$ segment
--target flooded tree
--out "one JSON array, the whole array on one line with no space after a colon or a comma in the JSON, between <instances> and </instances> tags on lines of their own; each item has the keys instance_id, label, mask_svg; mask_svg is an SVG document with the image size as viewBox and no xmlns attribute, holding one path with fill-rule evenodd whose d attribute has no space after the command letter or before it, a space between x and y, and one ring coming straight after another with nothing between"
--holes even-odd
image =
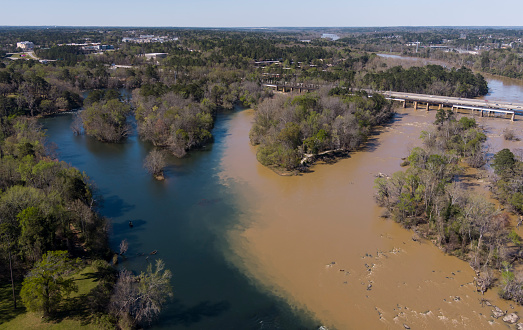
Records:
<instances>
[{"instance_id":1,"label":"flooded tree","mask_svg":"<svg viewBox=\"0 0 523 330\"><path fill-rule=\"evenodd\" d=\"M128 136L131 130L131 126L127 122L127 116L130 112L130 106L116 99L112 99L106 102L95 102L84 110L81 114L84 129L86 134L93 136L99 140L105 142L117 142Z\"/></svg>"},{"instance_id":2,"label":"flooded tree","mask_svg":"<svg viewBox=\"0 0 523 330\"><path fill-rule=\"evenodd\" d=\"M144 161L143 167L145 168L148 173L152 174L155 178L159 180L164 180L163 169L166 165L165 154L161 150L154 149L147 155Z\"/></svg>"},{"instance_id":3,"label":"flooded tree","mask_svg":"<svg viewBox=\"0 0 523 330\"><path fill-rule=\"evenodd\" d=\"M128 248L128 243L126 239L122 240L119 246L120 252L119 254L122 255L127 252Z\"/></svg>"},{"instance_id":4,"label":"flooded tree","mask_svg":"<svg viewBox=\"0 0 523 330\"><path fill-rule=\"evenodd\" d=\"M71 129L73 132L73 134L78 136L79 135L82 133L82 129L83 125L82 118L80 115L80 113L76 112L74 115L73 120L71 124Z\"/></svg>"}]
</instances>

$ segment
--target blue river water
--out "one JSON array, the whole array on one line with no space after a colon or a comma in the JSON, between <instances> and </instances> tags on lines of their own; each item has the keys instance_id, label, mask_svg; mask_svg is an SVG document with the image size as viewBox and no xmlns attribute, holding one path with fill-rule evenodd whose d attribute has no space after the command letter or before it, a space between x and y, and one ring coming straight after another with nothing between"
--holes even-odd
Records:
<instances>
[{"instance_id":1,"label":"blue river water","mask_svg":"<svg viewBox=\"0 0 523 330\"><path fill-rule=\"evenodd\" d=\"M95 184L101 213L111 219L112 226L110 240L113 249L118 250L119 243L125 238L129 243L128 258L119 265L137 272L147 269L147 265L157 258L162 258L173 274L172 281L174 299L166 306L154 328L171 329L314 329L318 324L303 312L294 310L274 295L259 288L228 262L222 252L227 248L224 236L228 228L235 225L239 211L229 187L224 186L219 179L221 157L225 148L230 113L218 114L213 133L215 141L202 150L192 152L181 160L170 156L165 172L166 180L161 182L154 180L142 167L145 156L153 146L140 140L134 132L124 143L112 144L102 143L84 135L74 136L70 128L73 115L66 113L40 120L47 132L48 141L55 145L58 158L86 172ZM128 226L129 220L133 222L133 229ZM154 255L149 255L154 250L159 251Z\"/></svg>"}]
</instances>

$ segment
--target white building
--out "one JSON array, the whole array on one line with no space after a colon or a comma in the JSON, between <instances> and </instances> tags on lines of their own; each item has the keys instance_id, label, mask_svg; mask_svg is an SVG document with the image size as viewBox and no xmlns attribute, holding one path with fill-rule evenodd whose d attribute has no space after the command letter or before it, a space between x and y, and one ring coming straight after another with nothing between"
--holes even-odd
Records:
<instances>
[{"instance_id":1,"label":"white building","mask_svg":"<svg viewBox=\"0 0 523 330\"><path fill-rule=\"evenodd\" d=\"M31 50L35 47L34 46L33 42L25 41L21 42L17 42L17 48L21 48L23 50Z\"/></svg>"},{"instance_id":2,"label":"white building","mask_svg":"<svg viewBox=\"0 0 523 330\"><path fill-rule=\"evenodd\" d=\"M332 39L330 40L335 41L341 38L339 36L335 34L323 33L321 37L321 38L326 39Z\"/></svg>"},{"instance_id":3,"label":"white building","mask_svg":"<svg viewBox=\"0 0 523 330\"><path fill-rule=\"evenodd\" d=\"M166 58L168 54L169 53L146 53L145 56L148 59L153 59Z\"/></svg>"}]
</instances>

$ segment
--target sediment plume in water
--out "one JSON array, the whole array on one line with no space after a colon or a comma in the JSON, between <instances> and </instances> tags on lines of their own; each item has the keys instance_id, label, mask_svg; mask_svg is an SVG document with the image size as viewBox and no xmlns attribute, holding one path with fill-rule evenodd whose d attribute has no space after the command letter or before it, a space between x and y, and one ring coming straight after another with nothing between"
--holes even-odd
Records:
<instances>
[{"instance_id":1,"label":"sediment plume in water","mask_svg":"<svg viewBox=\"0 0 523 330\"><path fill-rule=\"evenodd\" d=\"M473 282L474 272L467 263L455 257L446 255L429 241L414 241L412 232L389 220L380 217L382 210L374 203L374 180L377 173L391 174L400 170L401 158L407 156L411 148L421 144L420 132L432 125L436 111L429 112L402 108L392 122L375 133L363 150L351 153L350 157L333 164L318 164L312 168L313 172L293 177L281 177L258 163L255 155L256 149L250 145L248 135L254 112L249 109L235 114L231 122L221 177L224 183L235 189L241 214L239 225L230 230L228 237L230 243L229 260L263 288L284 299L291 305L308 310L324 326L341 329L416 328L506 328L506 322L492 317L492 307L480 302L485 298L505 312L521 312L522 308L498 298L496 289L487 291L485 295L476 292ZM523 120L512 123L504 119L478 118L478 122L486 127L489 141L496 149L504 147L500 132L508 125L523 132Z\"/></svg>"}]
</instances>

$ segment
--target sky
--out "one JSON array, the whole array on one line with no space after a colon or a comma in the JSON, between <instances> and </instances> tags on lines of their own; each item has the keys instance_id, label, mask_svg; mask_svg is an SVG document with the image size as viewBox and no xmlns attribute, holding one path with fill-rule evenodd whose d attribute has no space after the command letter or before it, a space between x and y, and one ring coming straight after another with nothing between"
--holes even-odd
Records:
<instances>
[{"instance_id":1,"label":"sky","mask_svg":"<svg viewBox=\"0 0 523 330\"><path fill-rule=\"evenodd\" d=\"M523 0L435 0L431 1L421 0L281 0L277 1L227 0L214 1L210 0L82 0L0 0L0 26L131 26L192 27L352 27L397 26L523 26Z\"/></svg>"}]
</instances>

